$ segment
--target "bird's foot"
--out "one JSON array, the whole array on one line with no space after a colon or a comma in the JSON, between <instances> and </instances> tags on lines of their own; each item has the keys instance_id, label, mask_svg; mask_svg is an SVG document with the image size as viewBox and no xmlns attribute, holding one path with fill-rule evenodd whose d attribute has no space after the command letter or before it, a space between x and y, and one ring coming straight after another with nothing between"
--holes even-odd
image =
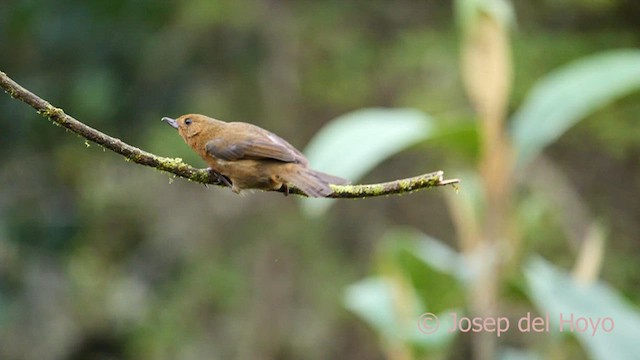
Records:
<instances>
[{"instance_id":1,"label":"bird's foot","mask_svg":"<svg viewBox=\"0 0 640 360\"><path fill-rule=\"evenodd\" d=\"M211 177L215 178L219 183L223 184L228 187L232 187L232 183L231 182L227 177L216 171L210 168L205 169L209 172L210 176Z\"/></svg>"}]
</instances>

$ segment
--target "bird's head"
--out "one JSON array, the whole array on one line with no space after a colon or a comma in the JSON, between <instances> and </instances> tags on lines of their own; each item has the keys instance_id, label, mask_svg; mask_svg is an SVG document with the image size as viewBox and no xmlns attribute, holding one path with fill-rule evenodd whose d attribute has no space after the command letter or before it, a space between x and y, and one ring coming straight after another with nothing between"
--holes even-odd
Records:
<instances>
[{"instance_id":1,"label":"bird's head","mask_svg":"<svg viewBox=\"0 0 640 360\"><path fill-rule=\"evenodd\" d=\"M196 114L187 114L179 117L175 119L168 117L163 117L162 120L172 127L178 130L179 134L185 139L191 138L199 134L203 129L207 127L215 124L215 120L208 117L204 115Z\"/></svg>"}]
</instances>

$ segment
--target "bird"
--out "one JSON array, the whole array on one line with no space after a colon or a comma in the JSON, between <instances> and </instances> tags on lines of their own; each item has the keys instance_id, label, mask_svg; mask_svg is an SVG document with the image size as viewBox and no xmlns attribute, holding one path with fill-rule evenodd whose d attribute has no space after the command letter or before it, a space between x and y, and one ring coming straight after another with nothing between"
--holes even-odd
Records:
<instances>
[{"instance_id":1,"label":"bird","mask_svg":"<svg viewBox=\"0 0 640 360\"><path fill-rule=\"evenodd\" d=\"M341 185L348 184L349 180L310 169L306 157L292 145L277 135L256 125L243 122L226 122L200 114L186 114L177 118L163 117L162 121L175 128L184 140L209 166L208 170L222 183L230 187L235 194L247 189L282 190L286 197L289 193L289 189L292 185L301 190L309 197L327 197L333 193L330 184Z\"/></svg>"}]
</instances>

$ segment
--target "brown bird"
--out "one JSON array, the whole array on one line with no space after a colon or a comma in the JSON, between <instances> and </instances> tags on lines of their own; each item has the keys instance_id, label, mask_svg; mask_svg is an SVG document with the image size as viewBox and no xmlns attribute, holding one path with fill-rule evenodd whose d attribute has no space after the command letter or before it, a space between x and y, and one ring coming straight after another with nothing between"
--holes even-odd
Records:
<instances>
[{"instance_id":1,"label":"brown bird","mask_svg":"<svg viewBox=\"0 0 640 360\"><path fill-rule=\"evenodd\" d=\"M187 144L205 160L213 173L236 193L244 189L254 189L275 190L283 188L286 196L291 184L311 197L325 197L333 193L329 184L347 184L347 180L317 171L308 168L308 161L303 154L282 138L262 128L248 123L220 121L200 114L186 114L176 119L165 117L161 119L178 131Z\"/></svg>"}]
</instances>

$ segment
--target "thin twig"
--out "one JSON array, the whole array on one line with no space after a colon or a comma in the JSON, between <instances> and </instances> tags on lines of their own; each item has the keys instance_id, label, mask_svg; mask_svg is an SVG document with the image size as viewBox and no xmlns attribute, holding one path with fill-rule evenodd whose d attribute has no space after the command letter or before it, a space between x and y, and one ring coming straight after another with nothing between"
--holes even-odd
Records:
<instances>
[{"instance_id":1,"label":"thin twig","mask_svg":"<svg viewBox=\"0 0 640 360\"><path fill-rule=\"evenodd\" d=\"M127 159L139 164L152 167L197 182L222 186L226 186L204 169L197 169L185 163L179 158L173 158L161 157L130 145L118 139L101 132L85 124L66 114L62 109L55 107L45 100L34 94L11 79L5 73L0 71L0 87L6 91L11 97L19 100L31 106L41 114L56 124L66 128L88 140L112 151L122 155ZM348 185L331 185L334 192L330 197L335 198L363 198L395 194L400 194L431 187L450 185L459 183L458 179L443 180L443 171L432 172L414 177L378 184ZM290 188L289 193L300 195L305 194L297 188ZM273 190L281 193L285 190Z\"/></svg>"}]
</instances>

